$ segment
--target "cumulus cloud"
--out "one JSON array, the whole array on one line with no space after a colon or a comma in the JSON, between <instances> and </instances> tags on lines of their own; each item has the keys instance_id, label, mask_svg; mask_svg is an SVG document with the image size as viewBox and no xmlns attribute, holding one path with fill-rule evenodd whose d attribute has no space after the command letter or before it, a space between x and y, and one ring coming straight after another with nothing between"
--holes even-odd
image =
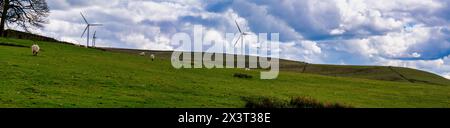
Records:
<instances>
[{"instance_id":1,"label":"cumulus cloud","mask_svg":"<svg viewBox=\"0 0 450 128\"><path fill-rule=\"evenodd\" d=\"M437 27L417 27L412 30L408 32L404 31L396 32L389 32L384 35L380 35L372 36L365 38L344 40L340 43L329 44L338 46L344 45L345 49L337 49L343 52L352 52L366 55L367 57L378 56L386 58L395 59L414 59L418 58L427 59L431 59L440 58L448 54L449 46L449 42L445 40L448 39L448 35L441 32L441 28Z\"/></svg>"},{"instance_id":2,"label":"cumulus cloud","mask_svg":"<svg viewBox=\"0 0 450 128\"><path fill-rule=\"evenodd\" d=\"M318 46L317 42L305 40L301 41L298 41L283 43L280 45L281 50L281 54L280 52L282 58L293 60L297 60L307 62L322 63L323 61L321 57L322 56L322 49Z\"/></svg>"},{"instance_id":3,"label":"cumulus cloud","mask_svg":"<svg viewBox=\"0 0 450 128\"><path fill-rule=\"evenodd\" d=\"M150 49L167 50L171 50L173 49L171 45L170 47L170 42L155 42L148 38L143 34L139 33L128 33L124 34L119 34L120 41L121 41L133 47L139 47L143 49Z\"/></svg>"},{"instance_id":4,"label":"cumulus cloud","mask_svg":"<svg viewBox=\"0 0 450 128\"><path fill-rule=\"evenodd\" d=\"M450 73L444 73L442 76L445 78L450 79Z\"/></svg>"}]
</instances>

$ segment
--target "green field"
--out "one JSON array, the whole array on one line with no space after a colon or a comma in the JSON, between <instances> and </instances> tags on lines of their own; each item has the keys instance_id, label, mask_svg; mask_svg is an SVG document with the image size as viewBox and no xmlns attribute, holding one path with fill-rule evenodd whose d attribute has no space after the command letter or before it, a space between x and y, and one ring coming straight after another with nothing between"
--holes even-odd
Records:
<instances>
[{"instance_id":1,"label":"green field","mask_svg":"<svg viewBox=\"0 0 450 128\"><path fill-rule=\"evenodd\" d=\"M167 53L156 53L157 60L152 62L148 56L141 56L127 52L122 52L79 47L60 43L44 42L38 42L42 50L39 56L32 56L30 47L33 42L26 40L8 39L0 38L0 100L0 107L26 108L59 107L69 108L88 107L114 108L119 107L170 107L232 107L243 107L245 103L241 97L258 97L263 96L284 99L297 96L308 96L324 102L336 102L358 107L450 107L450 81L439 76L421 71L410 69L393 67L394 72L388 67L352 66L315 65L310 64L303 70L304 63L288 61L282 61L281 66L282 71L277 80L259 80L259 70L246 71L242 69L173 69ZM244 79L233 77L233 73L241 73L250 74L255 78L249 79Z\"/></svg>"}]
</instances>

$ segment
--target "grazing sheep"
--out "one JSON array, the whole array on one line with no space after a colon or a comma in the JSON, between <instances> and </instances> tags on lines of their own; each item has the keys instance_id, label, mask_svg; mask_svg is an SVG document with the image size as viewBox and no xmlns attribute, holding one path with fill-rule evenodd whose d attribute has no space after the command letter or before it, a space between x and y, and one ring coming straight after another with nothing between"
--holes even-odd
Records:
<instances>
[{"instance_id":1,"label":"grazing sheep","mask_svg":"<svg viewBox=\"0 0 450 128\"><path fill-rule=\"evenodd\" d=\"M250 68L245 68L246 71L250 71Z\"/></svg>"},{"instance_id":2,"label":"grazing sheep","mask_svg":"<svg viewBox=\"0 0 450 128\"><path fill-rule=\"evenodd\" d=\"M150 56L152 60L153 62L155 58L154 54L150 54L152 55Z\"/></svg>"},{"instance_id":3,"label":"grazing sheep","mask_svg":"<svg viewBox=\"0 0 450 128\"><path fill-rule=\"evenodd\" d=\"M139 55L141 56L145 56L145 52L141 52Z\"/></svg>"},{"instance_id":4,"label":"grazing sheep","mask_svg":"<svg viewBox=\"0 0 450 128\"><path fill-rule=\"evenodd\" d=\"M34 56L37 56L38 52L39 54L40 48L37 44L34 44L30 47L32 48L32 52Z\"/></svg>"}]
</instances>

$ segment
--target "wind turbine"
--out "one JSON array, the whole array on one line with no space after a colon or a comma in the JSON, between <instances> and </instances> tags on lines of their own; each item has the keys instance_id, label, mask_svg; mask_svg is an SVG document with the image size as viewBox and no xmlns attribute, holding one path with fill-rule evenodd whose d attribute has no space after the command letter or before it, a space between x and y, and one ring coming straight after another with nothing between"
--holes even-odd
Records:
<instances>
[{"instance_id":1,"label":"wind turbine","mask_svg":"<svg viewBox=\"0 0 450 128\"><path fill-rule=\"evenodd\" d=\"M96 31L94 31L92 44L94 48L95 46L96 48L96 42L95 41L97 37L96 36Z\"/></svg>"},{"instance_id":2,"label":"wind turbine","mask_svg":"<svg viewBox=\"0 0 450 128\"><path fill-rule=\"evenodd\" d=\"M85 30L84 30L82 35L80 36L83 37L87 30L87 37L86 35L87 39L87 42L86 47L89 47L89 40L90 36L89 31L90 33L90 27L93 26L102 26L102 24L90 24L86 19L82 13L80 11L80 13L86 24L86 26Z\"/></svg>"},{"instance_id":3,"label":"wind turbine","mask_svg":"<svg viewBox=\"0 0 450 128\"><path fill-rule=\"evenodd\" d=\"M247 32L243 32L240 27L238 23L237 24L237 20L235 20L235 22L240 34L234 45L236 48L236 45L240 39L241 41L241 48L242 46L244 41L244 37L245 35L249 35L251 34Z\"/></svg>"}]
</instances>

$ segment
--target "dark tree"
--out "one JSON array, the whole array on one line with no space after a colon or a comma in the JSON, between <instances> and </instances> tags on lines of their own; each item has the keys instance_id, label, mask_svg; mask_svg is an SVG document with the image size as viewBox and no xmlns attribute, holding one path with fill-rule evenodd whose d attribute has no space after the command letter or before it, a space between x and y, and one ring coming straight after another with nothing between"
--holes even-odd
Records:
<instances>
[{"instance_id":1,"label":"dark tree","mask_svg":"<svg viewBox=\"0 0 450 128\"><path fill-rule=\"evenodd\" d=\"M49 10L47 4L45 0L0 0L1 2L0 9L1 13L0 32L1 35L4 36L5 25L11 24L15 24L22 28L26 31L28 32L28 28L31 27L43 27L43 24L47 21L44 19L48 16Z\"/></svg>"}]
</instances>

